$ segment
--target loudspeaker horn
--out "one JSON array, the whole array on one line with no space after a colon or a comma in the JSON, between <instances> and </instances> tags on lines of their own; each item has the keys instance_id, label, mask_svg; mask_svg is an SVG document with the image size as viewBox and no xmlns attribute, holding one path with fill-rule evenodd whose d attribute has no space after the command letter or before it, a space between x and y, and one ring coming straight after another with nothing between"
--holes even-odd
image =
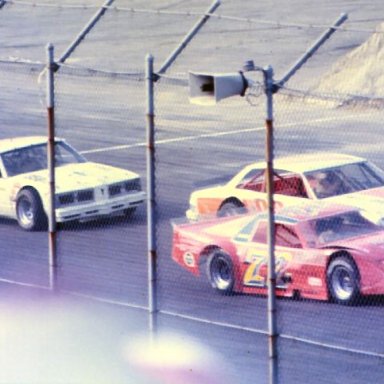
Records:
<instances>
[{"instance_id":1,"label":"loudspeaker horn","mask_svg":"<svg viewBox=\"0 0 384 384\"><path fill-rule=\"evenodd\" d=\"M213 105L222 99L237 95L244 96L245 92L248 87L248 82L241 71L234 73L213 74L189 72L189 85L190 95L189 99L192 104L207 105Z\"/></svg>"}]
</instances>

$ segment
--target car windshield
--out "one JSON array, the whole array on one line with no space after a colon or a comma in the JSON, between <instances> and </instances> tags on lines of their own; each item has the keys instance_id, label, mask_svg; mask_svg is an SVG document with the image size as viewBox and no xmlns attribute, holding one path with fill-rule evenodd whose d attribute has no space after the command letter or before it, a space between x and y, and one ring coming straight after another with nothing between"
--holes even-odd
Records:
<instances>
[{"instance_id":1,"label":"car windshield","mask_svg":"<svg viewBox=\"0 0 384 384\"><path fill-rule=\"evenodd\" d=\"M371 189L384 186L384 172L369 162L364 161L362 162L348 164L337 167L328 168L304 173L309 185L316 197L320 199L355 192Z\"/></svg>"},{"instance_id":2,"label":"car windshield","mask_svg":"<svg viewBox=\"0 0 384 384\"><path fill-rule=\"evenodd\" d=\"M343 240L376 232L380 230L380 227L367 220L357 211L354 211L345 213L327 217L313 220L309 223L315 232L318 239L319 244L323 245L334 241Z\"/></svg>"},{"instance_id":3,"label":"car windshield","mask_svg":"<svg viewBox=\"0 0 384 384\"><path fill-rule=\"evenodd\" d=\"M43 142L42 144L34 145L17 149L3 153L0 155L4 167L8 177L14 176L26 173L38 171L45 169L47 169L47 145ZM67 164L86 162L85 158L83 157L67 144L63 142L55 142L55 167Z\"/></svg>"}]
</instances>

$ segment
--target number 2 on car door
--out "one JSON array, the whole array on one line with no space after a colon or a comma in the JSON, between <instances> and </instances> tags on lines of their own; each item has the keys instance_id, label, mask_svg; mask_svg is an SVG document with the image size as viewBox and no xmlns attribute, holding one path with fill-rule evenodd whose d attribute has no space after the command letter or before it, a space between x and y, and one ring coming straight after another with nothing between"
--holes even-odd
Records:
<instances>
[{"instance_id":1,"label":"number 2 on car door","mask_svg":"<svg viewBox=\"0 0 384 384\"><path fill-rule=\"evenodd\" d=\"M258 255L253 254L250 258L250 263L248 267L245 272L243 281L244 285L265 287L267 282L268 260L266 256ZM287 264L292 258L292 257L289 253L278 255L275 263L276 279L278 282L283 274L284 269Z\"/></svg>"},{"instance_id":2,"label":"number 2 on car door","mask_svg":"<svg viewBox=\"0 0 384 384\"><path fill-rule=\"evenodd\" d=\"M267 266L266 262L267 260L265 256L257 255L253 255L250 264L245 272L243 281L244 285L257 286L264 287L266 284L266 276L261 275L262 270L263 266L266 272L266 266Z\"/></svg>"}]
</instances>

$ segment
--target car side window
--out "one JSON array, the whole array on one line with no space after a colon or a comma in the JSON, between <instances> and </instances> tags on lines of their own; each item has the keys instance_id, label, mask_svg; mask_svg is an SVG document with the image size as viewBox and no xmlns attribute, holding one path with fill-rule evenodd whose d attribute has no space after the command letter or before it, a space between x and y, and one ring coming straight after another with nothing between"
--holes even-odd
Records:
<instances>
[{"instance_id":1,"label":"car side window","mask_svg":"<svg viewBox=\"0 0 384 384\"><path fill-rule=\"evenodd\" d=\"M275 245L280 246L292 248L302 248L301 242L295 230L291 227L280 223L275 223ZM268 240L267 235L268 224L265 220L259 223L259 224L253 237L253 241L262 244L267 244Z\"/></svg>"},{"instance_id":2,"label":"car side window","mask_svg":"<svg viewBox=\"0 0 384 384\"><path fill-rule=\"evenodd\" d=\"M260 221L258 225L255 233L253 237L253 241L262 244L267 244L267 222L265 221Z\"/></svg>"},{"instance_id":3,"label":"car side window","mask_svg":"<svg viewBox=\"0 0 384 384\"><path fill-rule=\"evenodd\" d=\"M293 248L302 248L301 242L297 234L294 229L290 227L283 224L276 224L275 229L275 245Z\"/></svg>"},{"instance_id":4,"label":"car side window","mask_svg":"<svg viewBox=\"0 0 384 384\"><path fill-rule=\"evenodd\" d=\"M244 189L252 190L254 191L261 192L263 188L264 182L264 175L265 171L262 169L253 169L247 173L242 179L237 186L237 188Z\"/></svg>"},{"instance_id":5,"label":"car side window","mask_svg":"<svg viewBox=\"0 0 384 384\"><path fill-rule=\"evenodd\" d=\"M282 173L278 174L276 173L274 176L274 192L275 194L305 198L309 198L305 190L304 185L302 179L300 175L291 173L287 174Z\"/></svg>"}]
</instances>

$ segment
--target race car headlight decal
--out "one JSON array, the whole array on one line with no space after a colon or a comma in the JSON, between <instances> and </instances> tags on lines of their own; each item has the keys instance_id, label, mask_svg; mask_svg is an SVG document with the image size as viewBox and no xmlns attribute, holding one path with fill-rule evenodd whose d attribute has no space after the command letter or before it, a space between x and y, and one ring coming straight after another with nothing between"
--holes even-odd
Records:
<instances>
[{"instance_id":1,"label":"race car headlight decal","mask_svg":"<svg viewBox=\"0 0 384 384\"><path fill-rule=\"evenodd\" d=\"M110 185L108 188L109 196L112 197L121 194L122 189L122 185L120 184L113 184L115 185Z\"/></svg>"},{"instance_id":2,"label":"race car headlight decal","mask_svg":"<svg viewBox=\"0 0 384 384\"><path fill-rule=\"evenodd\" d=\"M86 190L78 191L76 194L76 199L78 202L89 201L94 200L94 193L93 189L88 189Z\"/></svg>"},{"instance_id":3,"label":"race car headlight decal","mask_svg":"<svg viewBox=\"0 0 384 384\"><path fill-rule=\"evenodd\" d=\"M138 177L137 179L130 180L125 182L124 185L124 187L127 192L136 191L141 191L141 181Z\"/></svg>"},{"instance_id":4,"label":"race car headlight decal","mask_svg":"<svg viewBox=\"0 0 384 384\"><path fill-rule=\"evenodd\" d=\"M56 204L59 206L65 206L77 203L92 201L94 200L94 190L92 189L86 189L84 190L83 190L71 192L59 194L56 197Z\"/></svg>"},{"instance_id":5,"label":"race car headlight decal","mask_svg":"<svg viewBox=\"0 0 384 384\"><path fill-rule=\"evenodd\" d=\"M141 191L141 182L139 178L131 180L124 181L126 182L115 183L108 186L108 193L109 197L113 197L126 193L136 192Z\"/></svg>"},{"instance_id":6,"label":"race car headlight decal","mask_svg":"<svg viewBox=\"0 0 384 384\"><path fill-rule=\"evenodd\" d=\"M62 206L63 205L73 204L75 200L75 196L74 193L65 193L67 194L62 194L57 196L57 203Z\"/></svg>"}]
</instances>

